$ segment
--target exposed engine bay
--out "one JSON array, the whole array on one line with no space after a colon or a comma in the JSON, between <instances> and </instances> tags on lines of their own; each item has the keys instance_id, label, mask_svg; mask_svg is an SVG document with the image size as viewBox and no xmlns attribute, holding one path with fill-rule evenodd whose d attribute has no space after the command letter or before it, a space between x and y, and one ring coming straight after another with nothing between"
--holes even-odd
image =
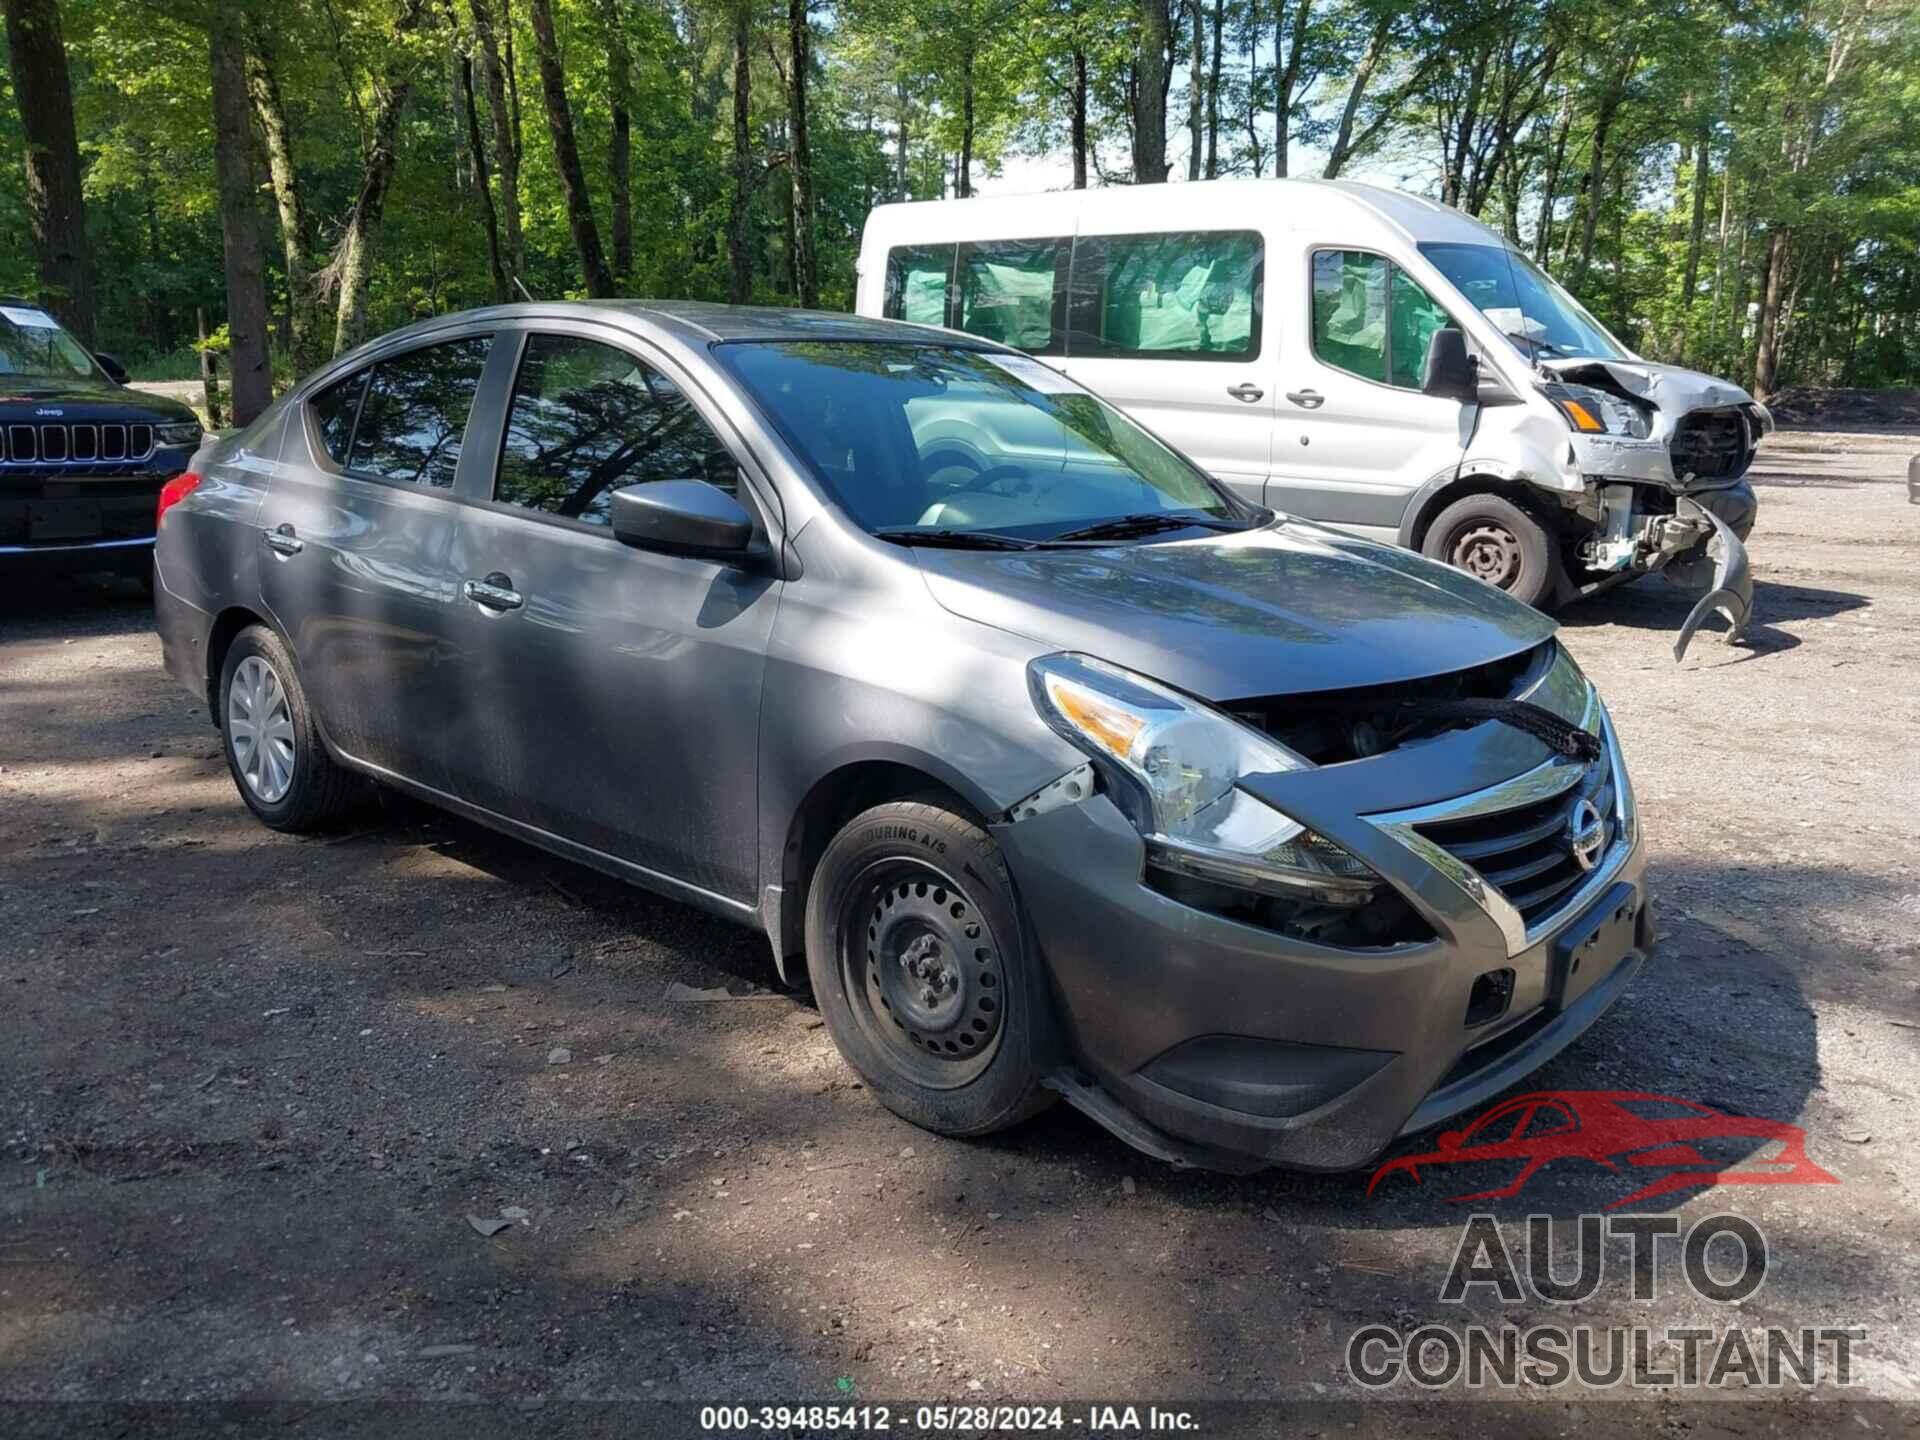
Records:
<instances>
[{"instance_id":1,"label":"exposed engine bay","mask_svg":"<svg viewBox=\"0 0 1920 1440\"><path fill-rule=\"evenodd\" d=\"M1580 491L1561 495L1570 522L1569 579L1575 595L1591 594L1641 575L1656 573L1684 589L1706 591L1683 626L1674 648L1677 661L1709 614L1720 613L1730 622L1729 639L1738 638L1751 614L1752 588L1743 542L1753 527L1757 504L1745 477L1761 439L1774 429L1770 413L1736 386L1695 372L1638 361L1542 360L1537 363L1545 392L1568 417L1567 464L1584 480Z\"/></svg>"}]
</instances>

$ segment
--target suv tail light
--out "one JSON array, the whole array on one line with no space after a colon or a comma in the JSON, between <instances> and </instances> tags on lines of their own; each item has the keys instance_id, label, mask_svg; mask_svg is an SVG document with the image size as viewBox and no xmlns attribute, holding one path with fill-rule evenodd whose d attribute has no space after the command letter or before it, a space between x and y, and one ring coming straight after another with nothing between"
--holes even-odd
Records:
<instances>
[{"instance_id":1,"label":"suv tail light","mask_svg":"<svg viewBox=\"0 0 1920 1440\"><path fill-rule=\"evenodd\" d=\"M201 482L202 478L198 473L188 471L174 477L165 483L158 494L155 522L156 530L169 509L192 493Z\"/></svg>"}]
</instances>

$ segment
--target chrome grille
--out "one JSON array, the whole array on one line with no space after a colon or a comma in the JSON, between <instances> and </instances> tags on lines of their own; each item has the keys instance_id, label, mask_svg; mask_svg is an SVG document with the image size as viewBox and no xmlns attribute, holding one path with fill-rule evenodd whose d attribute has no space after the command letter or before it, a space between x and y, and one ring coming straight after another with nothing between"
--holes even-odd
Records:
<instances>
[{"instance_id":1,"label":"chrome grille","mask_svg":"<svg viewBox=\"0 0 1920 1440\"><path fill-rule=\"evenodd\" d=\"M129 463L147 460L155 450L155 428L148 422L108 422L104 423L60 423L16 424L5 426L0 454L0 464L43 466L108 463Z\"/></svg>"},{"instance_id":2,"label":"chrome grille","mask_svg":"<svg viewBox=\"0 0 1920 1440\"><path fill-rule=\"evenodd\" d=\"M1559 793L1511 809L1415 825L1417 832L1474 870L1518 911L1529 928L1550 914L1589 873L1574 857L1569 828L1574 809L1582 799L1589 800L1605 822L1604 854L1613 841L1618 823L1610 755L1588 765L1576 781Z\"/></svg>"}]
</instances>

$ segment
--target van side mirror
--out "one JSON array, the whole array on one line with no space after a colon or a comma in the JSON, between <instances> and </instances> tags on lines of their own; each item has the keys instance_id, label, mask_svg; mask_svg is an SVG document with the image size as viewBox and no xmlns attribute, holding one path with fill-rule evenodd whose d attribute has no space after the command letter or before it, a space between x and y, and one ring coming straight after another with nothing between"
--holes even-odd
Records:
<instances>
[{"instance_id":1,"label":"van side mirror","mask_svg":"<svg viewBox=\"0 0 1920 1440\"><path fill-rule=\"evenodd\" d=\"M130 373L117 357L107 352L95 352L93 357L114 384L127 385Z\"/></svg>"},{"instance_id":2,"label":"van side mirror","mask_svg":"<svg viewBox=\"0 0 1920 1440\"><path fill-rule=\"evenodd\" d=\"M638 548L695 553L719 557L745 554L753 536L753 519L734 497L702 479L682 479L630 485L614 491L610 498L612 528L617 540Z\"/></svg>"},{"instance_id":3,"label":"van side mirror","mask_svg":"<svg viewBox=\"0 0 1920 1440\"><path fill-rule=\"evenodd\" d=\"M1440 398L1450 398L1466 403L1478 399L1478 359L1469 352L1462 330L1449 326L1438 330L1430 337L1421 386L1423 393Z\"/></svg>"}]
</instances>

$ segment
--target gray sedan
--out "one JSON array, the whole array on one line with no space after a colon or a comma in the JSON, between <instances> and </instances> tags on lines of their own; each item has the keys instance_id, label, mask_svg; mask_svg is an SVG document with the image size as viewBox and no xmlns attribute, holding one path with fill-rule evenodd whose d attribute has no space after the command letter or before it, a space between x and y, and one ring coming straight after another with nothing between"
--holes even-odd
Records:
<instances>
[{"instance_id":1,"label":"gray sedan","mask_svg":"<svg viewBox=\"0 0 1920 1440\"><path fill-rule=\"evenodd\" d=\"M300 833L337 821L370 779L765 932L782 980L810 984L834 1040L879 1100L913 1122L951 1136L992 1132L1063 1096L1134 1145L1181 1165L1350 1167L1508 1085L1567 1044L1622 993L1652 942L1634 797L1605 708L1539 613L1439 564L1250 506L1093 394L1019 352L949 332L839 316L681 304L503 306L419 324L333 362L169 486L157 538L158 621L168 669L211 708L242 799L267 826Z\"/></svg>"}]
</instances>

